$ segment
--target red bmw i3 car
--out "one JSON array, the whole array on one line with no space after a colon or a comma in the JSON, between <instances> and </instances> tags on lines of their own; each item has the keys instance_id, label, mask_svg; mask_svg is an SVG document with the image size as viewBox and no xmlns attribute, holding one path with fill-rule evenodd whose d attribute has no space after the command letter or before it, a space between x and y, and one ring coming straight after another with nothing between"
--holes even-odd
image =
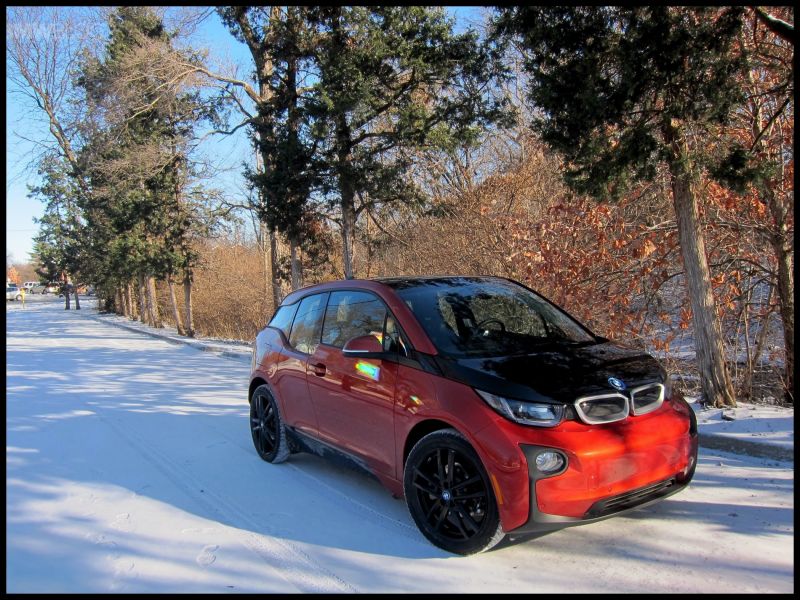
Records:
<instances>
[{"instance_id":1,"label":"red bmw i3 car","mask_svg":"<svg viewBox=\"0 0 800 600\"><path fill-rule=\"evenodd\" d=\"M448 551L466 555L491 548L507 534L526 534L594 522L664 498L687 487L695 471L698 441L695 414L678 392L671 390L666 373L652 356L599 337L540 295L515 281L492 277L407 277L370 280L345 280L311 286L289 294L255 341L249 391L251 434L257 452L266 462L279 463L298 451L339 456L375 475L396 497L404 496L412 518L428 541Z\"/></svg>"}]
</instances>

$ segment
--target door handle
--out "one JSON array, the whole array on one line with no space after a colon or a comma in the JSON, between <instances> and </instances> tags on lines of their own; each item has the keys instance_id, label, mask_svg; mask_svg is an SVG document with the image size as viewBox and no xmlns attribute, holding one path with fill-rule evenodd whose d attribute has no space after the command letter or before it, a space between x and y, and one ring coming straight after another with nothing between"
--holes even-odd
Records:
<instances>
[{"instance_id":1,"label":"door handle","mask_svg":"<svg viewBox=\"0 0 800 600\"><path fill-rule=\"evenodd\" d=\"M326 368L325 364L321 363L319 363L311 366L315 375L320 377L325 376L326 372Z\"/></svg>"}]
</instances>

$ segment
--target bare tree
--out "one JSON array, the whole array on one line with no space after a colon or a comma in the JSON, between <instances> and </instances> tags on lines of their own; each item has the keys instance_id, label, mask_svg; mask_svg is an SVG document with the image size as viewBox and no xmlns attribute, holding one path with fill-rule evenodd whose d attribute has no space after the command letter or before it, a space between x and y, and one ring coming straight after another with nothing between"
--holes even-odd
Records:
<instances>
[{"instance_id":1,"label":"bare tree","mask_svg":"<svg viewBox=\"0 0 800 600\"><path fill-rule=\"evenodd\" d=\"M98 36L89 19L82 19L77 12L59 7L8 7L6 22L6 50L9 68L6 74L11 83L11 94L21 99L44 116L50 133L61 153L70 163L84 192L88 191L85 180L80 177L81 172L75 148L75 138L80 114L75 112L82 105L70 102L74 97L71 77L83 52L91 48ZM52 145L43 140L31 140L38 144Z\"/></svg>"},{"instance_id":2,"label":"bare tree","mask_svg":"<svg viewBox=\"0 0 800 600\"><path fill-rule=\"evenodd\" d=\"M81 105L73 102L73 87L71 77L81 55L91 47L96 35L90 21L80 18L76 11L57 7L8 7L6 22L7 31L6 50L8 65L7 76L11 83L11 93L44 117L52 140L28 140L51 149L54 141L60 153L68 162L81 193L90 195L90 189L80 167L78 156L75 148ZM65 294L65 308L70 309L68 290ZM76 290L76 308L80 308ZM65 272L67 282L72 274Z\"/></svg>"}]
</instances>

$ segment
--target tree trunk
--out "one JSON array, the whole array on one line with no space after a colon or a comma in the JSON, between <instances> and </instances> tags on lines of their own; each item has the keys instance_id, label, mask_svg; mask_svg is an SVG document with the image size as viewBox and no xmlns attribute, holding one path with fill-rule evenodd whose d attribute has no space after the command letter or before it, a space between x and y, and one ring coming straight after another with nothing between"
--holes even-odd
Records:
<instances>
[{"instance_id":1,"label":"tree trunk","mask_svg":"<svg viewBox=\"0 0 800 600\"><path fill-rule=\"evenodd\" d=\"M673 159L670 164L674 207L692 314L697 361L705 401L717 406L736 406L735 397L726 365L721 332L711 284L703 233L698 213L697 200L691 186L691 175L681 143L672 137Z\"/></svg>"},{"instance_id":2,"label":"tree trunk","mask_svg":"<svg viewBox=\"0 0 800 600\"><path fill-rule=\"evenodd\" d=\"M144 276L139 274L138 279L138 289L139 311L139 319L142 323L147 324L148 313L146 303L146 298L144 280Z\"/></svg>"},{"instance_id":3,"label":"tree trunk","mask_svg":"<svg viewBox=\"0 0 800 600\"><path fill-rule=\"evenodd\" d=\"M80 310L80 304L78 291L77 286L75 286L74 291L75 306L75 310Z\"/></svg>"},{"instance_id":4,"label":"tree trunk","mask_svg":"<svg viewBox=\"0 0 800 600\"><path fill-rule=\"evenodd\" d=\"M159 310L155 285L155 279L152 275L147 278L147 290L149 301L149 305L151 312L151 316L152 326L156 328L162 328L163 324L160 318Z\"/></svg>"},{"instance_id":5,"label":"tree trunk","mask_svg":"<svg viewBox=\"0 0 800 600\"><path fill-rule=\"evenodd\" d=\"M127 292L128 288L127 283L120 288L120 295L121 305L123 310L123 314L126 318L130 319L131 312L131 308L128 302Z\"/></svg>"},{"instance_id":6,"label":"tree trunk","mask_svg":"<svg viewBox=\"0 0 800 600\"><path fill-rule=\"evenodd\" d=\"M354 275L352 251L356 217L355 210L355 192L350 171L351 132L345 116L341 115L338 122L336 134L337 158L336 173L340 195L340 202L342 214L342 231L341 229L343 260L343 270L346 279L352 279Z\"/></svg>"},{"instance_id":7,"label":"tree trunk","mask_svg":"<svg viewBox=\"0 0 800 600\"><path fill-rule=\"evenodd\" d=\"M131 312L131 308L128 302L127 291L127 284L120 288L120 298L121 306L123 311L122 315L129 319Z\"/></svg>"},{"instance_id":8,"label":"tree trunk","mask_svg":"<svg viewBox=\"0 0 800 600\"><path fill-rule=\"evenodd\" d=\"M370 231L370 220L367 215L365 222L365 239L366 253L365 276L368 280L371 275L372 257L372 253Z\"/></svg>"},{"instance_id":9,"label":"tree trunk","mask_svg":"<svg viewBox=\"0 0 800 600\"><path fill-rule=\"evenodd\" d=\"M291 280L292 292L302 287L302 271L300 261L298 255L298 242L296 238L291 238L290 241L291 265Z\"/></svg>"},{"instance_id":10,"label":"tree trunk","mask_svg":"<svg viewBox=\"0 0 800 600\"><path fill-rule=\"evenodd\" d=\"M349 182L342 185L341 207L342 211L342 231L341 231L343 250L343 267L345 278L351 280L354 276L352 251L353 247L353 240L355 225L355 219L354 196L352 192L352 187Z\"/></svg>"},{"instance_id":11,"label":"tree trunk","mask_svg":"<svg viewBox=\"0 0 800 600\"><path fill-rule=\"evenodd\" d=\"M272 288L273 310L277 309L282 299L280 276L279 275L279 262L277 236L276 232L273 230L269 230L270 248L270 258L271 268Z\"/></svg>"},{"instance_id":12,"label":"tree trunk","mask_svg":"<svg viewBox=\"0 0 800 600\"><path fill-rule=\"evenodd\" d=\"M195 333L193 320L192 299L192 275L191 271L187 270L184 276L184 292L185 314L185 335L188 337L194 337Z\"/></svg>"},{"instance_id":13,"label":"tree trunk","mask_svg":"<svg viewBox=\"0 0 800 600\"><path fill-rule=\"evenodd\" d=\"M125 309L122 297L121 287L116 287L114 294L114 312L118 315L125 315Z\"/></svg>"},{"instance_id":14,"label":"tree trunk","mask_svg":"<svg viewBox=\"0 0 800 600\"><path fill-rule=\"evenodd\" d=\"M125 286L126 303L128 308L128 318L132 320L136 320L136 308L133 302L132 286L131 282L127 282Z\"/></svg>"},{"instance_id":15,"label":"tree trunk","mask_svg":"<svg viewBox=\"0 0 800 600\"><path fill-rule=\"evenodd\" d=\"M752 383L756 364L759 360L766 344L767 336L769 329L769 320L773 311L768 310L761 323L761 327L757 335L756 347L752 355L748 361L748 366L742 386L743 394L748 400L752 400ZM770 285L770 291L767 303L769 307L772 298L774 287Z\"/></svg>"},{"instance_id":16,"label":"tree trunk","mask_svg":"<svg viewBox=\"0 0 800 600\"><path fill-rule=\"evenodd\" d=\"M785 401L793 404L794 348L794 296L793 273L793 244L789 234L788 217L788 207L769 186L763 186L763 192L766 197L769 210L773 219L775 229L774 233L770 238L770 243L777 261L777 288L780 305L780 313L783 325L785 350L785 367L784 371Z\"/></svg>"},{"instance_id":17,"label":"tree trunk","mask_svg":"<svg viewBox=\"0 0 800 600\"><path fill-rule=\"evenodd\" d=\"M258 97L265 104L271 101L273 96L272 80L273 68L272 55L267 46L255 34L256 30L249 21L246 11L241 11L236 18L245 43L250 51L256 67L256 77L259 87ZM272 293L273 304L275 308L280 304L281 292L277 251L277 241L274 230L269 230L270 248L270 261ZM263 150L257 140L256 147L257 168L266 173L275 166L267 150ZM259 190L261 206L260 220L265 221L267 197L266 191ZM271 6L270 11L269 23L274 23L280 20L281 6ZM261 120L259 127L269 139L272 134L273 122ZM258 130L256 140L261 139L262 132Z\"/></svg>"},{"instance_id":18,"label":"tree trunk","mask_svg":"<svg viewBox=\"0 0 800 600\"><path fill-rule=\"evenodd\" d=\"M790 248L787 252L786 245L782 244L776 244L775 252L778 257L778 291L780 299L780 311L783 323L785 350L785 375L784 379L785 393L785 400L789 403L793 403L794 351L794 317L793 254Z\"/></svg>"},{"instance_id":19,"label":"tree trunk","mask_svg":"<svg viewBox=\"0 0 800 600\"><path fill-rule=\"evenodd\" d=\"M270 249L267 242L268 236L267 225L260 219L259 224L260 250L261 249L263 260L264 300L271 296L270 255Z\"/></svg>"},{"instance_id":20,"label":"tree trunk","mask_svg":"<svg viewBox=\"0 0 800 600\"><path fill-rule=\"evenodd\" d=\"M291 54L286 60L286 68L284 78L288 94L287 125L290 146L300 148L301 144L299 131L301 119L301 113L298 107L297 78L298 57ZM302 287L302 265L298 257L298 251L300 244L302 216L302 209L307 200L302 189L294 189L291 204L301 207L297 222L287 229L290 246L291 286L292 292ZM293 27L298 27L297 21L299 17L298 8L293 9L287 9L287 19L291 19Z\"/></svg>"},{"instance_id":21,"label":"tree trunk","mask_svg":"<svg viewBox=\"0 0 800 600\"><path fill-rule=\"evenodd\" d=\"M788 215L790 205L783 198L789 198L769 185L761 185L760 190L764 196L774 224L773 233L769 241L778 264L777 288L784 334L785 354L784 384L785 388L784 400L793 405L794 349L794 298L793 275L793 244L789 232ZM750 104L753 117L753 137L756 141L754 150L769 154L765 140L761 133L765 125L761 100L757 100L758 95L752 92ZM782 158L785 150L781 142L777 151L779 157L771 159L779 165L779 181L784 181L784 164ZM752 70L745 68L745 76L750 85L755 88ZM759 14L759 18L764 18L764 14Z\"/></svg>"},{"instance_id":22,"label":"tree trunk","mask_svg":"<svg viewBox=\"0 0 800 600\"><path fill-rule=\"evenodd\" d=\"M167 280L174 319L178 334L182 336L185 335L183 326L177 303L172 275L168 274Z\"/></svg>"},{"instance_id":23,"label":"tree trunk","mask_svg":"<svg viewBox=\"0 0 800 600\"><path fill-rule=\"evenodd\" d=\"M341 235L342 239L343 259L343 268L345 279L352 279L354 276L352 250L356 216L355 211L354 200L355 192L346 168L342 166L339 170L339 184L341 197L342 225Z\"/></svg>"}]
</instances>

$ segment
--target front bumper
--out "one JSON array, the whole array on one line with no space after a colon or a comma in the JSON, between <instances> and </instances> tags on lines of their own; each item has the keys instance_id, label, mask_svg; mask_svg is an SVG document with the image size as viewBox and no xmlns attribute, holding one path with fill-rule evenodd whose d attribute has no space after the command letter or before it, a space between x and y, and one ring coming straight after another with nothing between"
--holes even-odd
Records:
<instances>
[{"instance_id":1,"label":"front bumper","mask_svg":"<svg viewBox=\"0 0 800 600\"><path fill-rule=\"evenodd\" d=\"M581 516L571 516L545 513L540 510L537 498L537 482L549 477L538 472L535 466L535 457L540 452L551 448L522 444L521 448L529 464L530 496L529 517L526 523L508 532L512 535L538 533L556 530L568 527L596 522L615 516L655 503L681 491L688 485L693 477L697 463L697 433L690 437L691 450L687 469L664 479L630 490L594 501Z\"/></svg>"},{"instance_id":2,"label":"front bumper","mask_svg":"<svg viewBox=\"0 0 800 600\"><path fill-rule=\"evenodd\" d=\"M497 500L504 531L508 533L546 531L590 522L615 515L666 497L683 489L693 476L696 462L698 440L696 421L692 409L680 398L674 398L654 412L607 425L590 425L568 420L554 428L532 428L513 423L496 414L491 424L473 434L472 440L489 473ZM545 476L535 468L535 455L542 450L558 451L568 459L564 472Z\"/></svg>"}]
</instances>

